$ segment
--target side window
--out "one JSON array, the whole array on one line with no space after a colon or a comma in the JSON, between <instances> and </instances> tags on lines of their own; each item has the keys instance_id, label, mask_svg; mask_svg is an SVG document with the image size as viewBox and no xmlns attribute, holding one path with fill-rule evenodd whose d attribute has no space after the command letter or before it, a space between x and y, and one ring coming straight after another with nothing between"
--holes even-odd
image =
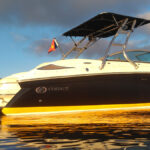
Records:
<instances>
[{"instance_id":1,"label":"side window","mask_svg":"<svg viewBox=\"0 0 150 150\"><path fill-rule=\"evenodd\" d=\"M51 64L49 65L48 65L38 68L38 70L55 70L62 69L75 68L73 67L69 67L59 66Z\"/></svg>"}]
</instances>

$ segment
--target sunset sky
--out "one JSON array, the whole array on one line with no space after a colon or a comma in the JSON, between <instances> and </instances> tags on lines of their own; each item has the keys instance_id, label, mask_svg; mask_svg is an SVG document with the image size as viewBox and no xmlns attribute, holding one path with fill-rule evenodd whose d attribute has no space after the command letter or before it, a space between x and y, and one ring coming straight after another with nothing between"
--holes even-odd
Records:
<instances>
[{"instance_id":1,"label":"sunset sky","mask_svg":"<svg viewBox=\"0 0 150 150\"><path fill-rule=\"evenodd\" d=\"M47 62L57 60L61 58L61 54L57 52L52 53L48 55L47 51L51 42L52 38L56 37L59 43L65 42L61 36L64 32L78 25L96 15L102 12L112 12L127 15L139 17L143 17L150 20L150 0L0 0L0 65L0 78L16 73L21 72L27 71L44 62ZM130 47L135 48L143 48L150 49L150 25L145 25L147 26L142 27L137 30L137 36L131 38ZM103 43L107 43L106 39ZM95 52L97 50L95 47ZM144 34L141 36L140 34Z\"/></svg>"}]
</instances>

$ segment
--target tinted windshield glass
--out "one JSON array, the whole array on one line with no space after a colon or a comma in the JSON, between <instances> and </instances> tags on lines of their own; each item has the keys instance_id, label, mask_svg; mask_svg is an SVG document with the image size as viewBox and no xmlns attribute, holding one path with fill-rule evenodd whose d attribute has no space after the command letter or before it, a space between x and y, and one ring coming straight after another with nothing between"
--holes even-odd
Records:
<instances>
[{"instance_id":1,"label":"tinted windshield glass","mask_svg":"<svg viewBox=\"0 0 150 150\"><path fill-rule=\"evenodd\" d=\"M127 54L129 58L133 61L139 61L146 62L150 62L150 52L144 51L128 51ZM126 61L126 60L123 55L123 53L117 53L119 54L115 54L108 57L107 60L117 60Z\"/></svg>"}]
</instances>

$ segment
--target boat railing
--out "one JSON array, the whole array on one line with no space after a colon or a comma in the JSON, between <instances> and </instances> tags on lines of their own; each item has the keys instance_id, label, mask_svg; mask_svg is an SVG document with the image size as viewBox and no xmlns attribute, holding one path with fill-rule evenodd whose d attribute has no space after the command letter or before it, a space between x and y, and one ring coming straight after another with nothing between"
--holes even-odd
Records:
<instances>
[{"instance_id":1,"label":"boat railing","mask_svg":"<svg viewBox=\"0 0 150 150\"><path fill-rule=\"evenodd\" d=\"M116 33L113 37L109 44L108 48L106 49L105 54L103 58L102 63L100 69L103 69L105 65L106 61L107 56L108 58L108 54L112 46L114 46L121 47L123 54L126 60L130 63L135 67L136 70L138 67L135 62L131 60L128 56L126 52L126 48L128 43L129 37L130 39L131 31L132 33L136 24L136 20L133 20L132 25L130 29L127 30L129 31L124 30L126 26L126 25L128 22L128 18L126 18ZM121 44L123 43L114 43L116 38L120 35L118 34L125 34L126 36L125 43Z\"/></svg>"}]
</instances>

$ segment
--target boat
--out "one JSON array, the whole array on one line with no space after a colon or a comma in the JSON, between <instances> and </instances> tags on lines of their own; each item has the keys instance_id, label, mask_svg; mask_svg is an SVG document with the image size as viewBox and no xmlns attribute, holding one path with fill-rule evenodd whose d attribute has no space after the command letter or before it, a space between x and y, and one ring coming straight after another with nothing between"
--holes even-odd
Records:
<instances>
[{"instance_id":1,"label":"boat","mask_svg":"<svg viewBox=\"0 0 150 150\"><path fill-rule=\"evenodd\" d=\"M147 24L150 23L150 20L117 14L116 13L104 12L106 13L101 13L78 26L64 33L63 35L71 38L74 44L72 48L64 54L62 52L62 59L57 61L44 63L31 70L24 75L19 77L17 81L20 87L20 90L16 92L15 96L10 100L7 103L1 110L4 115L17 115L38 114L75 112L80 111L84 111L130 109L135 109L150 108L150 56L150 51L142 49L135 50L133 49L127 49L128 40L134 29ZM79 59L78 57L88 48L100 40L107 37L112 38L103 56L98 59ZM121 35L125 35L125 40L121 43L116 40ZM111 48L120 48L120 52L109 53ZM77 55L73 58L68 57L75 51ZM102 51L100 47L98 51Z\"/></svg>"},{"instance_id":2,"label":"boat","mask_svg":"<svg viewBox=\"0 0 150 150\"><path fill-rule=\"evenodd\" d=\"M1 79L0 80L0 107L5 107L7 104L15 95L21 88L18 82L19 77L23 76L24 74L25 76L25 72L21 72L23 73L18 73L5 77Z\"/></svg>"}]
</instances>

